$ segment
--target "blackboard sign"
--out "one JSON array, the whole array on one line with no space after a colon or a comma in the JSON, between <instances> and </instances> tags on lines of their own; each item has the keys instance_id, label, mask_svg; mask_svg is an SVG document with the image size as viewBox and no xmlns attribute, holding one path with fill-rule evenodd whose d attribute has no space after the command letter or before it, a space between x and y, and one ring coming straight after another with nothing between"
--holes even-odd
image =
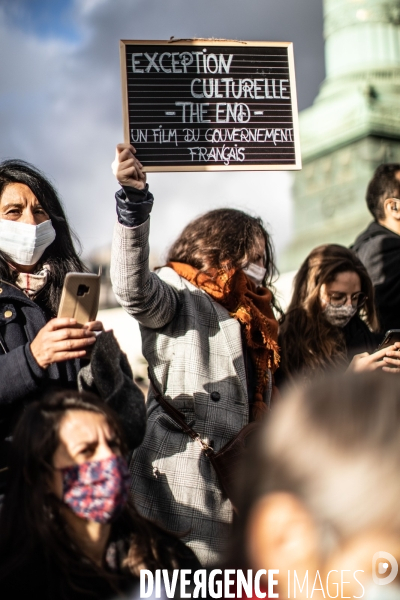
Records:
<instances>
[{"instance_id":1,"label":"blackboard sign","mask_svg":"<svg viewBox=\"0 0 400 600\"><path fill-rule=\"evenodd\" d=\"M301 169L296 92L294 72L293 45L288 42L241 42L206 40L176 40L168 41L132 41L122 40L120 44L125 142L131 143L137 148L138 156L146 171L256 170L292 170Z\"/></svg>"}]
</instances>

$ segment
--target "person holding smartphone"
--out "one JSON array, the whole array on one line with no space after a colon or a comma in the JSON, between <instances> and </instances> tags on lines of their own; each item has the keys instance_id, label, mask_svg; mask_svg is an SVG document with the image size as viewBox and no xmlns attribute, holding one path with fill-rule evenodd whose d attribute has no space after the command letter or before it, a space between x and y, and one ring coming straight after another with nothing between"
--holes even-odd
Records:
<instances>
[{"instance_id":1,"label":"person holding smartphone","mask_svg":"<svg viewBox=\"0 0 400 600\"><path fill-rule=\"evenodd\" d=\"M373 285L365 267L355 253L341 245L327 243L312 250L299 269L295 278L292 298L285 315L280 322L280 334L279 339L282 352L282 359L280 372L284 379L299 375L309 378L319 371L335 367L348 368L355 371L367 371L380 369L393 373L400 372L400 343L375 351L382 340L375 308Z\"/></svg>"},{"instance_id":2,"label":"person holding smartphone","mask_svg":"<svg viewBox=\"0 0 400 600\"><path fill-rule=\"evenodd\" d=\"M2 489L7 470L7 442L24 404L34 397L53 388L75 388L81 363L96 340L94 331L102 329L102 324L96 321L78 329L76 319L56 318L65 275L69 272L82 272L86 270L73 245L71 233L64 211L55 189L41 172L30 164L17 160L8 160L0 164L0 494Z\"/></svg>"}]
</instances>

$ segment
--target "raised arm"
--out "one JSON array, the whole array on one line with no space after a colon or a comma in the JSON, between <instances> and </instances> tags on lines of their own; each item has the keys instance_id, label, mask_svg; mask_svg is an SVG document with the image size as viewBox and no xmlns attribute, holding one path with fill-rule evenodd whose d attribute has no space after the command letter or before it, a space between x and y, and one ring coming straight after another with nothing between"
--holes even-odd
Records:
<instances>
[{"instance_id":1,"label":"raised arm","mask_svg":"<svg viewBox=\"0 0 400 600\"><path fill-rule=\"evenodd\" d=\"M113 172L123 189L116 193L118 221L114 230L111 258L111 278L113 289L118 301L125 310L143 325L152 328L159 328L171 321L175 314L179 303L178 294L176 290L164 282L154 273L149 270L149 215L153 202L153 197L146 184L146 177L141 164L135 156L136 150L130 144L118 144L116 151L116 156L112 166Z\"/></svg>"}]
</instances>

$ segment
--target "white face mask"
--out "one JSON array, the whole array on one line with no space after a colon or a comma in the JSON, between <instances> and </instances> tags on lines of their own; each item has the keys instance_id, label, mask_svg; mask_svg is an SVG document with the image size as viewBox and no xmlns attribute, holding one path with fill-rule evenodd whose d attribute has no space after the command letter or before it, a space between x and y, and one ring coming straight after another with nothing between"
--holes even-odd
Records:
<instances>
[{"instance_id":1,"label":"white face mask","mask_svg":"<svg viewBox=\"0 0 400 600\"><path fill-rule=\"evenodd\" d=\"M0 250L7 254L15 264L19 265L30 266L34 265L38 262L45 250L54 240L57 235L50 219L38 225L33 225L5 219L0 219Z\"/></svg>"},{"instance_id":2,"label":"white face mask","mask_svg":"<svg viewBox=\"0 0 400 600\"><path fill-rule=\"evenodd\" d=\"M263 285L262 284L266 274L266 268L260 266L254 263L250 263L247 267L243 269L244 273L250 277L254 282L257 286Z\"/></svg>"},{"instance_id":3,"label":"white face mask","mask_svg":"<svg viewBox=\"0 0 400 600\"><path fill-rule=\"evenodd\" d=\"M348 324L351 319L357 312L357 308L350 305L346 305L338 307L333 306L327 303L323 310L324 315L330 324L343 328Z\"/></svg>"}]
</instances>

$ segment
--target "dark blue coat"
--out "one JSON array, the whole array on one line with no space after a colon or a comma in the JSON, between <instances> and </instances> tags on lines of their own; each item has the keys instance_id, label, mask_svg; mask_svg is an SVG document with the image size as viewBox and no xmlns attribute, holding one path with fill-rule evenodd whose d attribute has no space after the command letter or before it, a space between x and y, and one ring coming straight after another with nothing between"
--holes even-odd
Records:
<instances>
[{"instance_id":1,"label":"dark blue coat","mask_svg":"<svg viewBox=\"0 0 400 600\"><path fill-rule=\"evenodd\" d=\"M5 440L11 433L14 425L25 404L54 388L76 387L77 375L80 368L80 360L55 363L44 369L39 366L31 353L30 344L49 319L39 305L32 301L17 287L0 279L0 468L4 466Z\"/></svg>"}]
</instances>

